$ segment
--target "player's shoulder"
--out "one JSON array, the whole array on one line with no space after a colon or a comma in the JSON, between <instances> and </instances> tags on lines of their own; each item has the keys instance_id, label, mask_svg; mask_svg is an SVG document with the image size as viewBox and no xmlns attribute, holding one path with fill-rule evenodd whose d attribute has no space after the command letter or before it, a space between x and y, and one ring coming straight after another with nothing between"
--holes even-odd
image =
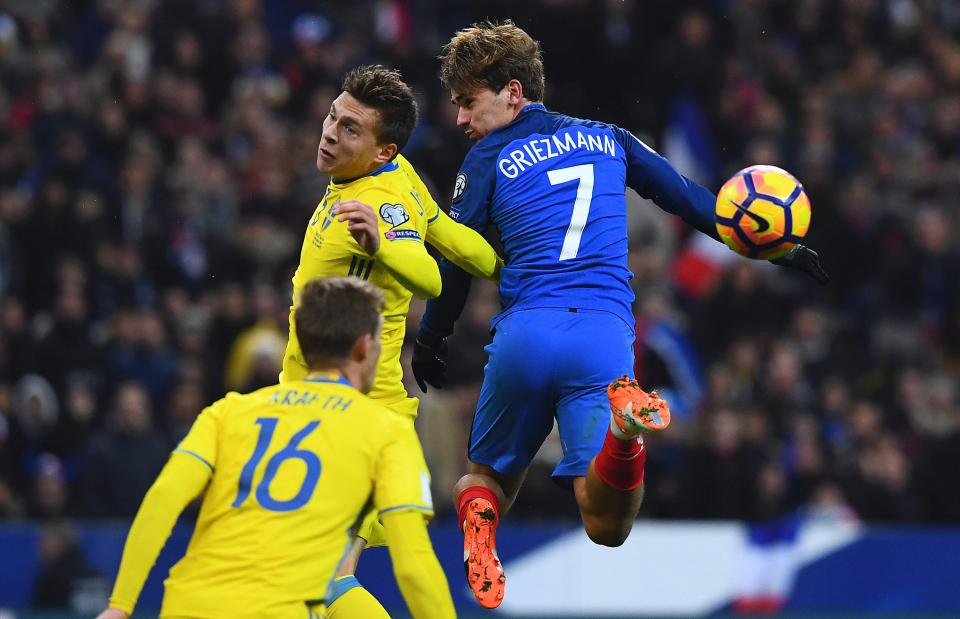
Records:
<instances>
[{"instance_id":1,"label":"player's shoulder","mask_svg":"<svg viewBox=\"0 0 960 619\"><path fill-rule=\"evenodd\" d=\"M342 200L354 199L367 204L376 209L383 205L403 205L407 207L417 206L416 201L413 196L417 189L416 182L419 178L411 164L405 160L401 162L394 158L388 165L356 182L350 193L341 196Z\"/></svg>"},{"instance_id":2,"label":"player's shoulder","mask_svg":"<svg viewBox=\"0 0 960 619\"><path fill-rule=\"evenodd\" d=\"M210 404L207 408L221 414L225 414L231 410L243 405L247 401L252 394L245 394L232 391L226 393L224 396Z\"/></svg>"},{"instance_id":3,"label":"player's shoulder","mask_svg":"<svg viewBox=\"0 0 960 619\"><path fill-rule=\"evenodd\" d=\"M599 131L608 131L614 134L618 139L622 139L624 134L631 135L626 130L615 124L597 120L577 117L555 112L551 112L557 131L570 128L581 128Z\"/></svg>"},{"instance_id":4,"label":"player's shoulder","mask_svg":"<svg viewBox=\"0 0 960 619\"><path fill-rule=\"evenodd\" d=\"M367 175L353 181L343 188L339 197L342 201L356 199L361 201L374 195L399 197L408 192L411 183L407 170L406 172L395 158Z\"/></svg>"},{"instance_id":5,"label":"player's shoulder","mask_svg":"<svg viewBox=\"0 0 960 619\"><path fill-rule=\"evenodd\" d=\"M355 390L354 404L351 408L351 414L358 418L364 429L364 433L367 438L377 444L384 445L394 440L401 438L412 425L405 416L388 407L381 402Z\"/></svg>"}]
</instances>

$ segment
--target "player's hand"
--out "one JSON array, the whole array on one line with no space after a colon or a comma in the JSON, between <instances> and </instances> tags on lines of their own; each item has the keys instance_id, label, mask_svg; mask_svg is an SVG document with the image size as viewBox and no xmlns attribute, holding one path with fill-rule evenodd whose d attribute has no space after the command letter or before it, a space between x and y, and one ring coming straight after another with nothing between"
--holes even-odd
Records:
<instances>
[{"instance_id":1,"label":"player's hand","mask_svg":"<svg viewBox=\"0 0 960 619\"><path fill-rule=\"evenodd\" d=\"M380 242L377 217L373 209L368 205L356 200L348 200L335 205L331 210L332 214L336 215L339 222L347 222L348 230L360 246L367 254L372 256L379 250Z\"/></svg>"},{"instance_id":2,"label":"player's hand","mask_svg":"<svg viewBox=\"0 0 960 619\"><path fill-rule=\"evenodd\" d=\"M448 349L446 338L433 336L421 330L415 342L412 361L412 370L417 383L421 390L426 394L428 384L438 389L445 387L447 380L446 376Z\"/></svg>"},{"instance_id":3,"label":"player's hand","mask_svg":"<svg viewBox=\"0 0 960 619\"><path fill-rule=\"evenodd\" d=\"M99 614L96 619L129 619L129 616L126 612L116 608L108 608Z\"/></svg>"},{"instance_id":4,"label":"player's hand","mask_svg":"<svg viewBox=\"0 0 960 619\"><path fill-rule=\"evenodd\" d=\"M788 267L800 269L812 277L821 285L826 285L830 280L829 276L822 267L819 256L817 252L801 244L797 244L796 246L783 256L772 261L775 264Z\"/></svg>"}]
</instances>

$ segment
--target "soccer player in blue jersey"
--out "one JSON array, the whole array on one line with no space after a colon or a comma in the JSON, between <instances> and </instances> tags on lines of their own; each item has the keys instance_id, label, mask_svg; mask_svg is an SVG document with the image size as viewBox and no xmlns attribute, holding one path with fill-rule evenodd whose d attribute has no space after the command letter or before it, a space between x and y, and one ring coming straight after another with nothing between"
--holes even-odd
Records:
<instances>
[{"instance_id":1,"label":"soccer player in blue jersey","mask_svg":"<svg viewBox=\"0 0 960 619\"><path fill-rule=\"evenodd\" d=\"M468 582L481 605L492 608L501 602L506 584L494 544L499 515L513 503L529 464L557 420L564 455L552 476L572 485L587 534L596 543L616 547L625 541L642 501L645 454L641 434L667 426L670 414L664 402L624 376L610 384L611 378L632 373L634 328L627 241L625 191L628 186L715 239L714 194L683 176L667 161L628 132L614 125L569 117L546 109L542 103L545 77L539 44L511 22L477 24L456 33L441 53L441 78L459 109L457 123L475 143L463 163L456 181L450 217L483 233L491 223L498 229L506 260L500 279L501 312L492 319L489 358L470 436L469 471L453 488L462 529ZM418 333L412 368L421 388L445 384L446 342L467 298L471 276L444 261L442 295L429 302ZM805 270L823 284L827 280L815 251L799 246L777 263Z\"/></svg>"}]
</instances>

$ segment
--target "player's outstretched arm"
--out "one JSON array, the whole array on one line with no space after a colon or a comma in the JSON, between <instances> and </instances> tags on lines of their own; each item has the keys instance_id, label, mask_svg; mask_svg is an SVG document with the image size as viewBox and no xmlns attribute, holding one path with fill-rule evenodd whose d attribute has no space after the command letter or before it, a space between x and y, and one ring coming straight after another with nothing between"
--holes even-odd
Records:
<instances>
[{"instance_id":1,"label":"player's outstretched arm","mask_svg":"<svg viewBox=\"0 0 960 619\"><path fill-rule=\"evenodd\" d=\"M715 211L716 195L704 187L682 175L670 162L624 130L616 128L617 136L626 153L628 169L626 183L644 197L652 200L661 208L682 218L701 232L722 243L715 227ZM830 280L821 264L818 253L803 245L798 245L790 252L772 263L802 270L823 286Z\"/></svg>"},{"instance_id":2,"label":"player's outstretched arm","mask_svg":"<svg viewBox=\"0 0 960 619\"><path fill-rule=\"evenodd\" d=\"M378 217L370 206L357 200L348 200L337 205L330 210L337 216L338 221L346 222L350 233L365 252L376 259L378 265L384 269L416 296L422 298L433 298L439 295L441 290L441 277L436 261L429 255L417 231L408 229L391 230L380 234Z\"/></svg>"},{"instance_id":3,"label":"player's outstretched arm","mask_svg":"<svg viewBox=\"0 0 960 619\"><path fill-rule=\"evenodd\" d=\"M426 521L421 513L414 511L396 511L383 514L381 520L385 530L394 571L401 592L413 617L417 619L433 619L450 618L456 616L447 580L434 552L426 527Z\"/></svg>"},{"instance_id":4,"label":"player's outstretched arm","mask_svg":"<svg viewBox=\"0 0 960 619\"><path fill-rule=\"evenodd\" d=\"M473 276L498 282L500 269L503 265L503 260L481 234L469 227L456 222L445 213L438 209L436 216L428 225L427 241L439 250L446 259Z\"/></svg>"},{"instance_id":5,"label":"player's outstretched arm","mask_svg":"<svg viewBox=\"0 0 960 619\"><path fill-rule=\"evenodd\" d=\"M109 608L100 615L104 619L122 618L131 614L147 577L178 518L187 504L200 494L209 480L212 473L208 465L189 454L174 452L143 500L127 537L118 574L109 603Z\"/></svg>"}]
</instances>

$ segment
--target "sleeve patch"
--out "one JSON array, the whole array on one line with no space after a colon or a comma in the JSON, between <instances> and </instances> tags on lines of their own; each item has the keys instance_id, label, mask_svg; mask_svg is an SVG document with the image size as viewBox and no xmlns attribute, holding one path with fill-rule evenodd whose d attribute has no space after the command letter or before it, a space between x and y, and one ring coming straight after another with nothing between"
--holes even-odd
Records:
<instances>
[{"instance_id":1,"label":"sleeve patch","mask_svg":"<svg viewBox=\"0 0 960 619\"><path fill-rule=\"evenodd\" d=\"M391 230L384 233L386 239L391 241L405 239L422 240L420 233L414 230L401 229L403 230Z\"/></svg>"},{"instance_id":2,"label":"sleeve patch","mask_svg":"<svg viewBox=\"0 0 960 619\"><path fill-rule=\"evenodd\" d=\"M456 178L452 198L452 202L457 202L463 195L467 187L468 178L465 173L460 172Z\"/></svg>"},{"instance_id":3,"label":"sleeve patch","mask_svg":"<svg viewBox=\"0 0 960 619\"><path fill-rule=\"evenodd\" d=\"M410 218L403 205L399 204L384 203L380 207L379 212L382 219L393 228L395 228L407 222Z\"/></svg>"}]
</instances>

